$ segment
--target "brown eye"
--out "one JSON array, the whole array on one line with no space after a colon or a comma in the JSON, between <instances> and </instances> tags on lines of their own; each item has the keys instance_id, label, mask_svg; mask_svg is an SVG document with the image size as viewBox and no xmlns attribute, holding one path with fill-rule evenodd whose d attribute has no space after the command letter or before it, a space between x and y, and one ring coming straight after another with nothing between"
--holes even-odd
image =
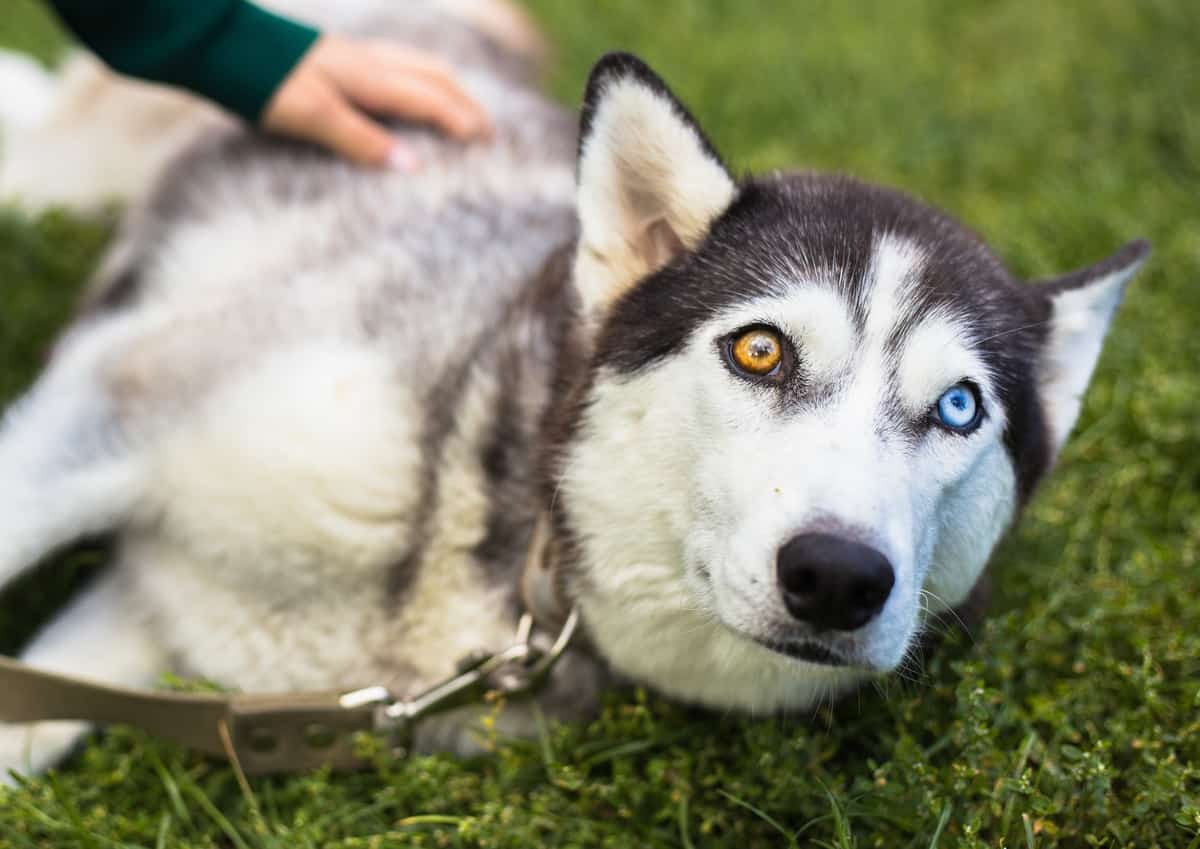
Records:
<instances>
[{"instance_id":1,"label":"brown eye","mask_svg":"<svg viewBox=\"0 0 1200 849\"><path fill-rule=\"evenodd\" d=\"M765 328L756 328L746 331L734 339L730 351L731 358L738 368L754 376L765 376L777 369L783 358L783 344L779 335L773 331Z\"/></svg>"}]
</instances>

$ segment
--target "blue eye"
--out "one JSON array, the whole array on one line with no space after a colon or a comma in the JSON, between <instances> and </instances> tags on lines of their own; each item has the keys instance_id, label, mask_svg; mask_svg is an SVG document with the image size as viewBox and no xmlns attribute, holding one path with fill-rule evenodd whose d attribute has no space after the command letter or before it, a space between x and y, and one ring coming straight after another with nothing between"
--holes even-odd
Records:
<instances>
[{"instance_id":1,"label":"blue eye","mask_svg":"<svg viewBox=\"0 0 1200 849\"><path fill-rule=\"evenodd\" d=\"M937 417L940 423L950 429L962 432L971 430L980 423L981 409L976 390L968 383L958 383L947 390L939 399L936 406Z\"/></svg>"}]
</instances>

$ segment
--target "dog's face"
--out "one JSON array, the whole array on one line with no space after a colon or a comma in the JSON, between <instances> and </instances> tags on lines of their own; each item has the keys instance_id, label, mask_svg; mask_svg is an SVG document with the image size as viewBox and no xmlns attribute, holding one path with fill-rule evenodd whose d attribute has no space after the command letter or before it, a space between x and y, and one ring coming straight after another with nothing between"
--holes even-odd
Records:
<instances>
[{"instance_id":1,"label":"dog's face","mask_svg":"<svg viewBox=\"0 0 1200 849\"><path fill-rule=\"evenodd\" d=\"M891 670L903 660L928 613L960 604L978 581L996 542L1058 451L1075 420L1109 320L1147 248L1137 242L1099 265L1047 284L1019 285L978 238L937 211L898 193L842 178L793 174L735 182L688 113L640 61L615 55L599 63L588 88L581 140L579 209L581 236L573 274L594 338L592 373L563 455L558 502L578 551L570 585L596 647L617 670L685 700L758 710L801 707L867 673Z\"/></svg>"}]
</instances>

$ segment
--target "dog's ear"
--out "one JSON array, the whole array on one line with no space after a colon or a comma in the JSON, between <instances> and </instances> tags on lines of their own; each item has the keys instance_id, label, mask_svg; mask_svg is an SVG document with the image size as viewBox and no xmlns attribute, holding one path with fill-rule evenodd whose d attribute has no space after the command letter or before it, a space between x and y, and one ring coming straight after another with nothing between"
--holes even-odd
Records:
<instances>
[{"instance_id":1,"label":"dog's ear","mask_svg":"<svg viewBox=\"0 0 1200 849\"><path fill-rule=\"evenodd\" d=\"M587 314L595 316L642 278L665 265L680 252L698 247L714 219L728 207L737 192L734 180L696 121L656 74L639 59L627 54L608 54L595 65L587 85L581 119L578 172L578 212L580 223L580 240L574 278Z\"/></svg>"},{"instance_id":2,"label":"dog's ear","mask_svg":"<svg viewBox=\"0 0 1200 849\"><path fill-rule=\"evenodd\" d=\"M1127 285L1149 255L1150 247L1146 241L1140 240L1130 243L1105 260L1063 276L1036 284L1049 303L1050 323L1041 357L1040 387L1055 455L1062 448L1079 414L1081 403L1099 356L1103 340Z\"/></svg>"}]
</instances>

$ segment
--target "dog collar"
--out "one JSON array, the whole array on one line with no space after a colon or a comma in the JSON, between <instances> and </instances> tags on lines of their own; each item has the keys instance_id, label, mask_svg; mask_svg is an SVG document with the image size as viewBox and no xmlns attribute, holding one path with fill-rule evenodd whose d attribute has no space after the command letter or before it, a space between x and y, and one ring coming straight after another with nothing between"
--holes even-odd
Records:
<instances>
[{"instance_id":1,"label":"dog collar","mask_svg":"<svg viewBox=\"0 0 1200 849\"><path fill-rule=\"evenodd\" d=\"M558 559L554 550L551 519L548 513L541 513L537 521L531 539L530 546L521 576L521 598L526 610L532 614L536 622L546 627L557 627L563 624L571 611L571 606L565 603L558 566Z\"/></svg>"}]
</instances>

